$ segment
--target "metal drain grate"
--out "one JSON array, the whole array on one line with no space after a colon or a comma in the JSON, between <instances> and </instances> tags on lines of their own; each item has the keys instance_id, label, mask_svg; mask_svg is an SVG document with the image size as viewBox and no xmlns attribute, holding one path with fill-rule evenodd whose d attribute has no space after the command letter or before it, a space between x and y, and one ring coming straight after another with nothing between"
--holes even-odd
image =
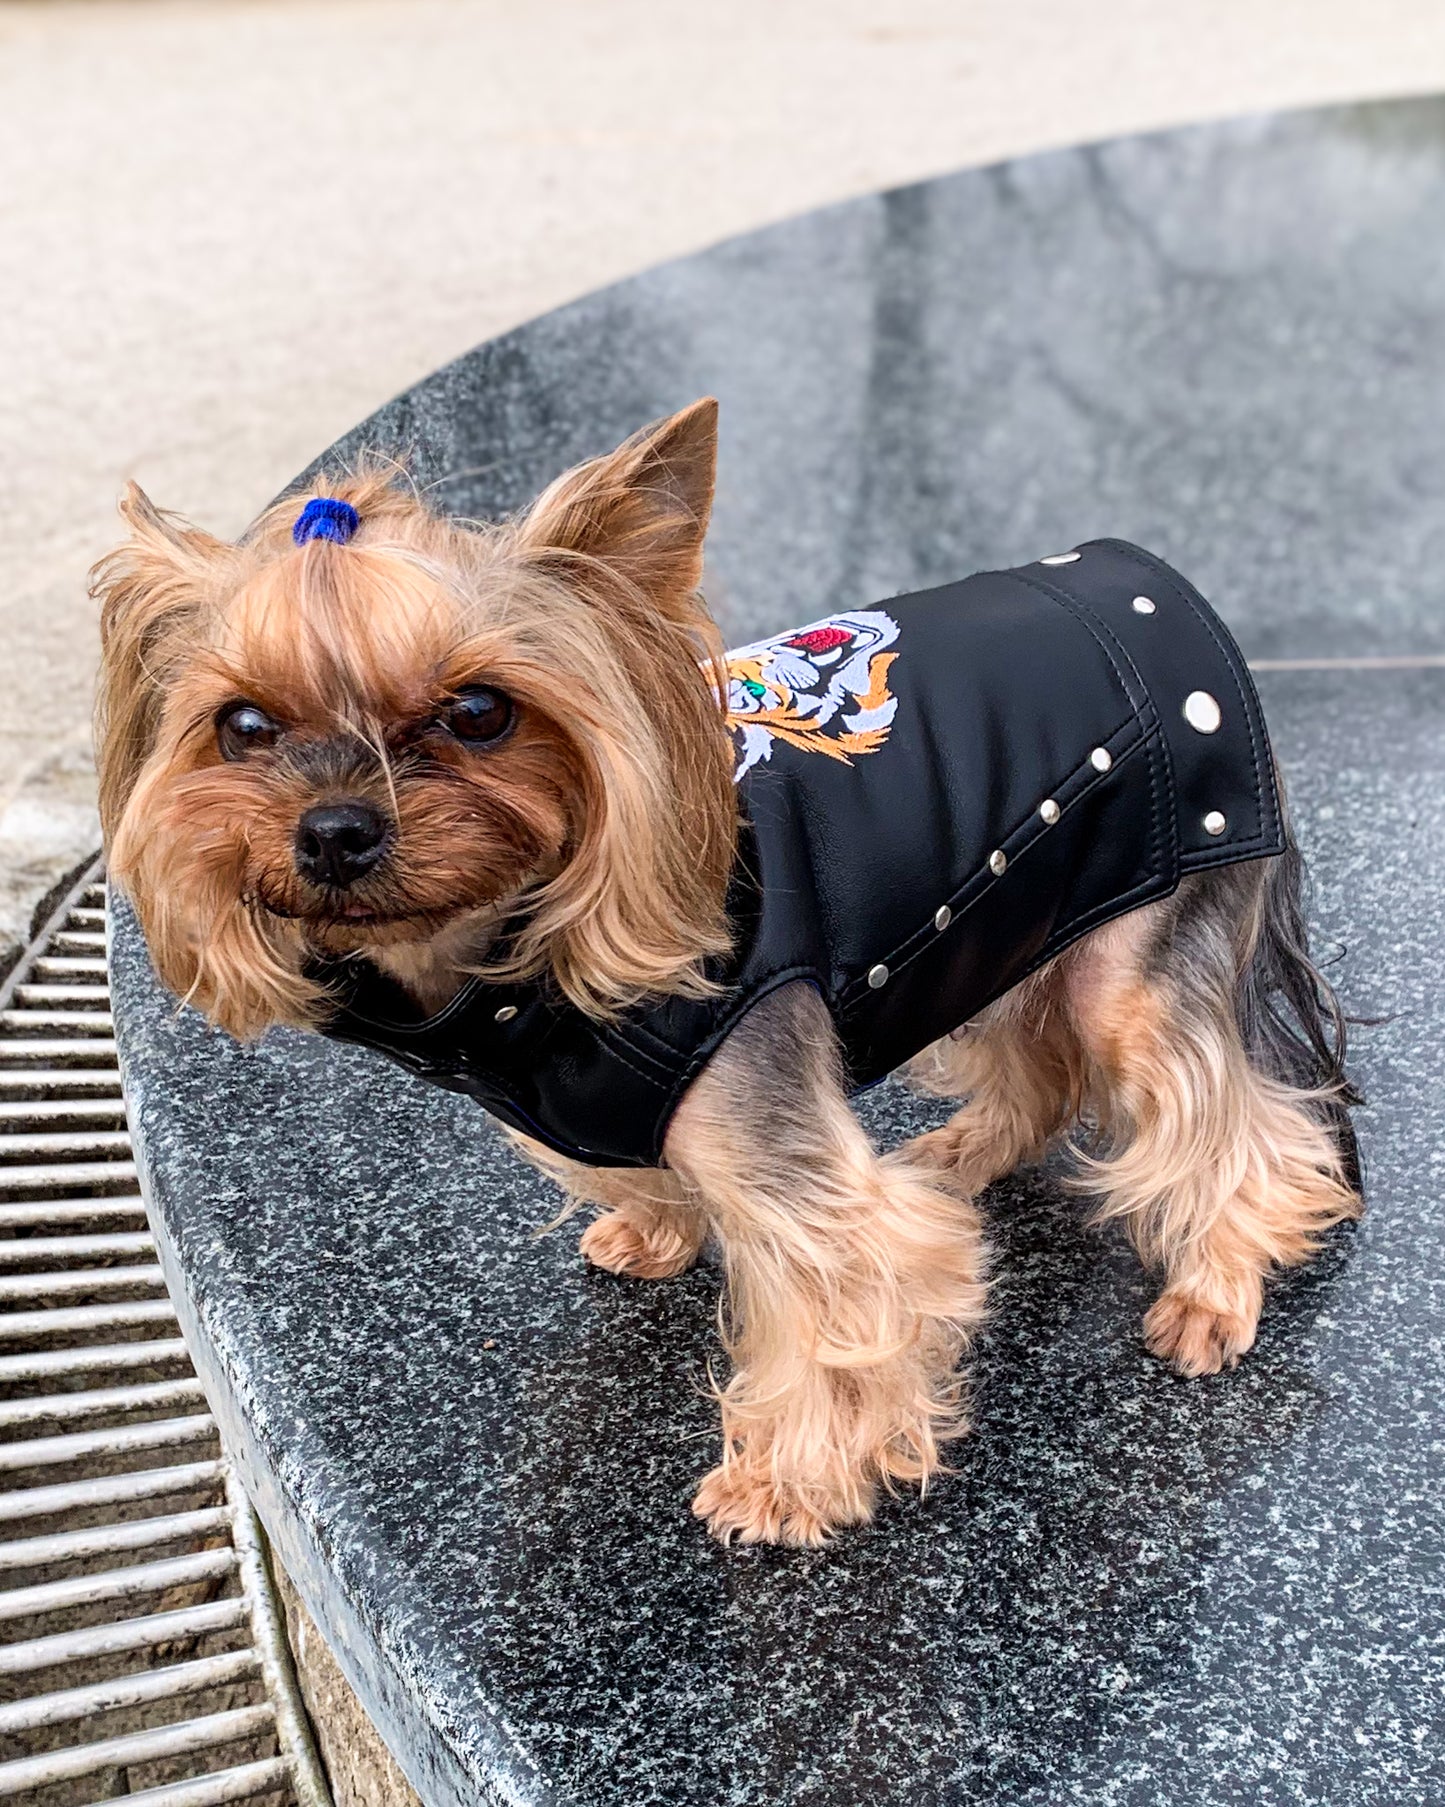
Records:
<instances>
[{"instance_id":1,"label":"metal drain grate","mask_svg":"<svg viewBox=\"0 0 1445 1807\"><path fill-rule=\"evenodd\" d=\"M226 1463L168 1298L139 1195L115 1055L105 961L104 888L97 863L0 989L0 1799L38 1807L77 1807L122 1798L151 1807L212 1807L243 1801L263 1807L331 1807L297 1694L253 1511Z\"/></svg>"}]
</instances>

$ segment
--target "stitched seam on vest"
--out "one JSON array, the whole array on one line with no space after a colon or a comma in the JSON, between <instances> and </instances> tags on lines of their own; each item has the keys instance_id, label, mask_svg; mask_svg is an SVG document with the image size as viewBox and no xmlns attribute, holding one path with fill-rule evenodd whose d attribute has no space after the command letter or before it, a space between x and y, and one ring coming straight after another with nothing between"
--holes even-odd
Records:
<instances>
[{"instance_id":1,"label":"stitched seam on vest","mask_svg":"<svg viewBox=\"0 0 1445 1807\"><path fill-rule=\"evenodd\" d=\"M677 1059L685 1053L640 1020L624 1020L594 1024L594 1034L610 1048L625 1047L640 1060L671 1075Z\"/></svg>"},{"instance_id":2,"label":"stitched seam on vest","mask_svg":"<svg viewBox=\"0 0 1445 1807\"><path fill-rule=\"evenodd\" d=\"M1022 980L1056 957L1064 949L1103 923L1127 914L1131 907L1166 897L1178 890L1179 877L1171 879L1167 874L1155 873L1129 891L1095 908L1056 931L1045 943L1038 956L1006 990L1011 990Z\"/></svg>"},{"instance_id":3,"label":"stitched seam on vest","mask_svg":"<svg viewBox=\"0 0 1445 1807\"><path fill-rule=\"evenodd\" d=\"M1127 912L1136 898L1141 903L1170 895L1178 888L1180 873L1175 832L1177 810L1161 806L1159 779L1161 761L1151 759L1149 763L1154 842L1154 870L1136 886L1063 925L1045 943L1039 957L1022 977L1027 976L1100 923L1116 919ZM1173 793L1171 757L1167 737L1157 721L1155 729L1142 743L1147 747L1155 739L1162 754L1162 763L1171 776L1166 789L1171 797ZM1160 845L1165 839L1172 858L1160 869Z\"/></svg>"},{"instance_id":4,"label":"stitched seam on vest","mask_svg":"<svg viewBox=\"0 0 1445 1807\"><path fill-rule=\"evenodd\" d=\"M1153 727L1143 726L1140 737L1119 755L1116 763L1121 766L1142 746L1147 746L1154 733L1160 731L1158 713L1152 691L1126 647L1092 608L1051 585L1009 568L990 575L1007 578L1037 593L1070 615L1092 638L1107 661L1131 711L1105 738L1105 745L1129 726L1153 718ZM930 946L926 923L922 923L890 952L878 958L893 971L903 971ZM853 975L836 995L839 1003L850 1002L867 992L866 975ZM1159 839L1159 803L1157 793L1157 772L1151 760L1151 802L1155 848ZM1134 686L1142 695L1142 703L1133 703L1121 659L1133 676ZM988 892L986 885L960 910L959 921ZM981 876L976 872L946 900L950 903ZM1005 846L1031 818L1026 817L1005 836ZM1089 761L1083 759L1064 780L1072 779ZM918 944L908 955L899 952L916 940ZM1038 837L1034 837L1015 857L1022 857ZM1073 801L1078 802L1096 786L1091 784ZM1109 774L1098 774L1098 783L1103 783ZM1136 895L1131 890L1122 901Z\"/></svg>"},{"instance_id":5,"label":"stitched seam on vest","mask_svg":"<svg viewBox=\"0 0 1445 1807\"><path fill-rule=\"evenodd\" d=\"M1249 735L1256 780L1256 795L1260 808L1261 822L1259 834L1247 842L1235 845L1249 845L1256 840L1262 841L1268 837L1274 815L1273 778L1256 733L1255 712L1236 666L1237 650L1220 638L1211 612L1202 608L1183 580L1170 568L1146 554L1120 543L1121 554L1143 564L1170 584L1209 635L1220 654L1235 686Z\"/></svg>"},{"instance_id":6,"label":"stitched seam on vest","mask_svg":"<svg viewBox=\"0 0 1445 1807\"><path fill-rule=\"evenodd\" d=\"M878 957L894 976L905 971L934 944L937 933L927 921L886 954ZM970 911L988 895L995 880L983 881L987 867L978 869L945 900L955 911L953 926L965 924ZM1157 724L1119 752L1108 774L1097 774L1066 807L1077 807L1115 772L1123 769L1143 749L1147 750L1155 737L1163 735ZM853 977L837 994L839 1003L851 1003L868 995L866 974ZM1009 855L1010 862L1021 860L1052 831L1046 826L1036 829L1024 846ZM1037 818L1037 810L1033 810L1004 837L1005 850L1021 830ZM1086 758L1055 787L1061 790L1081 771L1093 769ZM1140 721L1136 713L1105 737L1105 744L1115 739L1123 729ZM1153 833L1157 845L1158 833L1157 795L1151 807L1155 818ZM965 904L956 901L975 884L979 888ZM1150 780L1151 792L1157 792L1157 774L1151 761ZM1116 901L1126 901L1135 895L1138 886ZM1156 872L1147 883L1159 876Z\"/></svg>"},{"instance_id":7,"label":"stitched seam on vest","mask_svg":"<svg viewBox=\"0 0 1445 1807\"><path fill-rule=\"evenodd\" d=\"M346 1014L354 1020L390 1034L413 1036L424 1034L449 1025L471 1002L482 985L481 979L474 976L438 1011L416 1023L373 1017L347 1006Z\"/></svg>"},{"instance_id":8,"label":"stitched seam on vest","mask_svg":"<svg viewBox=\"0 0 1445 1807\"><path fill-rule=\"evenodd\" d=\"M1150 761L1151 802L1155 818L1154 828L1156 860L1161 850L1166 852L1169 872L1175 875L1175 883L1181 870L1178 828L1178 807L1172 753L1162 722L1158 721L1156 712L1156 729L1159 757ZM1162 798L1160 790L1161 769L1164 781Z\"/></svg>"},{"instance_id":9,"label":"stitched seam on vest","mask_svg":"<svg viewBox=\"0 0 1445 1807\"><path fill-rule=\"evenodd\" d=\"M1126 645L1086 601L1073 597L1053 583L1012 571L1006 574L1063 605L1091 632L1109 660L1122 687L1128 692L1120 667L1108 647L1115 646L1144 694L1145 703L1135 709L1134 719L1139 720L1142 709L1147 708L1155 725L1142 736L1146 744L1156 732L1163 757L1150 760L1152 854L1156 865L1162 854L1168 858L1168 872L1175 875L1169 887L1172 891L1184 864L1179 845L1178 819L1172 757L1153 690ZM1247 703L1242 699L1259 792L1259 768L1252 721ZM1239 679L1225 647L1213 636L1236 687ZM1166 795L1160 795L1161 765L1166 782ZM1114 902L1125 902L1137 893L1138 887ZM1252 842L1233 843L1236 848L1251 846ZM1160 574L1173 576L1165 566ZM1190 602L1191 609L1199 617L1199 610Z\"/></svg>"},{"instance_id":10,"label":"stitched seam on vest","mask_svg":"<svg viewBox=\"0 0 1445 1807\"><path fill-rule=\"evenodd\" d=\"M1228 849L1217 850L1203 849L1197 854L1186 855L1187 863L1182 869L1185 875L1235 863L1247 863L1253 860L1279 857L1285 847L1276 836L1267 844L1256 846L1243 845Z\"/></svg>"},{"instance_id":11,"label":"stitched seam on vest","mask_svg":"<svg viewBox=\"0 0 1445 1807\"><path fill-rule=\"evenodd\" d=\"M1070 613L1092 636L1108 660L1127 698L1130 691L1116 653L1125 661L1145 699L1143 707L1154 709L1154 699L1150 687L1124 644L1090 606L1051 584L1025 575L1021 571L1010 570L995 574L1009 578L1047 598ZM1134 719L1138 719L1140 705L1133 708Z\"/></svg>"},{"instance_id":12,"label":"stitched seam on vest","mask_svg":"<svg viewBox=\"0 0 1445 1807\"><path fill-rule=\"evenodd\" d=\"M1235 851L1276 841L1278 834L1277 803L1272 762L1267 756L1268 749L1261 749L1256 731L1255 715L1258 705L1257 693L1250 679L1247 691L1236 664L1243 661L1235 645L1220 638L1211 612L1177 572L1145 550L1125 541L1107 540L1102 543L1166 582L1212 639L1235 686L1249 736L1256 783L1256 796L1261 818L1259 834L1232 844ZM1228 863L1223 856L1214 856L1202 849L1203 865ZM1257 708L1250 708L1252 695Z\"/></svg>"},{"instance_id":13,"label":"stitched seam on vest","mask_svg":"<svg viewBox=\"0 0 1445 1807\"><path fill-rule=\"evenodd\" d=\"M604 1025L597 1025L594 1031L599 1042L610 1055L648 1084L660 1090L666 1090L673 1076L671 1069L641 1049L628 1042L614 1030Z\"/></svg>"},{"instance_id":14,"label":"stitched seam on vest","mask_svg":"<svg viewBox=\"0 0 1445 1807\"><path fill-rule=\"evenodd\" d=\"M1149 758L1152 858L1156 871L1138 885L1057 932L1071 941L1089 930L1095 920L1111 920L1127 912L1131 899L1147 897L1155 886L1164 886L1159 895L1169 895L1177 886L1182 864L1178 846L1178 810L1175 806L1172 760L1154 692L1126 645L1086 601L1074 597L1054 583L1029 576L1020 571L1008 571L1006 575L1064 606L1093 636L1108 659L1127 697L1129 687L1110 648L1111 644L1127 664L1145 700L1135 708L1132 719L1138 721L1146 708L1154 723L1124 755L1120 765L1141 745L1147 749L1156 735L1163 759ZM1164 872L1157 871L1161 856L1167 849L1168 865ZM1168 794L1160 797L1161 764Z\"/></svg>"},{"instance_id":15,"label":"stitched seam on vest","mask_svg":"<svg viewBox=\"0 0 1445 1807\"><path fill-rule=\"evenodd\" d=\"M1145 703L1135 710L1134 719L1139 720L1141 708L1147 708L1155 725L1142 736L1146 743L1157 733L1162 757L1150 760L1150 772L1152 853L1156 866L1162 854L1168 857L1168 872L1177 875L1182 868L1178 831L1178 816L1172 757L1153 690L1126 645L1088 602L1074 597L1053 583L1027 576L1020 572L1010 572L1018 581L1065 605L1092 634L1113 666L1122 688L1128 689L1119 666L1110 653L1108 642L1117 647L1144 694ZM1160 788L1161 766L1165 781L1165 794L1161 799ZM1136 893L1131 892L1115 902L1123 902Z\"/></svg>"},{"instance_id":16,"label":"stitched seam on vest","mask_svg":"<svg viewBox=\"0 0 1445 1807\"><path fill-rule=\"evenodd\" d=\"M624 1042L642 1058L667 1068L669 1072L682 1051L641 1020L628 1019L624 1022L614 1022L606 1026L610 1036Z\"/></svg>"},{"instance_id":17,"label":"stitched seam on vest","mask_svg":"<svg viewBox=\"0 0 1445 1807\"><path fill-rule=\"evenodd\" d=\"M539 1124L525 1108L521 1106L511 1091L498 1081L491 1069L474 1069L470 1072L487 1083L505 1107L529 1127L527 1132L548 1146L565 1153L568 1149L579 1153L577 1145L566 1143ZM480 1109L491 1110L491 1102L464 1092L462 1096L471 1096Z\"/></svg>"}]
</instances>

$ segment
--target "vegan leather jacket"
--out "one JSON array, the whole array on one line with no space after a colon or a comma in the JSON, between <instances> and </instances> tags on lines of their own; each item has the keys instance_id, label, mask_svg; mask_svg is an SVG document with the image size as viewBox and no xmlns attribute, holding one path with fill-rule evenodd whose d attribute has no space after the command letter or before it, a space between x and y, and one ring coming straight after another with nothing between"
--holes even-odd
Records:
<instances>
[{"instance_id":1,"label":"vegan leather jacket","mask_svg":"<svg viewBox=\"0 0 1445 1807\"><path fill-rule=\"evenodd\" d=\"M742 1015L776 987L798 979L816 985L834 1020L852 1084L865 1087L971 1016L1091 929L1175 890L1182 874L1280 853L1284 842L1272 760L1257 694L1234 640L1196 590L1160 560L1124 542L1105 540L1014 570L993 572L830 618L730 655L729 721L737 741L742 830L728 899L735 949L711 968L722 989L704 1001L658 996L608 1024L591 1020L544 982L506 986L473 979L443 1011L423 1019L398 988L363 961L332 969L338 1003L328 1033L378 1049L429 1080L471 1096L501 1120L563 1154L593 1165L658 1165L671 1115L688 1086Z\"/></svg>"}]
</instances>

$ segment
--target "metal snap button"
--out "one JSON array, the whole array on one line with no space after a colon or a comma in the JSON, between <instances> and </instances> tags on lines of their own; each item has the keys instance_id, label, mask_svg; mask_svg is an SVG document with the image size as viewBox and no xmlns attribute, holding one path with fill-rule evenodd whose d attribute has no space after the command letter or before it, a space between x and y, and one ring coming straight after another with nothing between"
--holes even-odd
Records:
<instances>
[{"instance_id":1,"label":"metal snap button","mask_svg":"<svg viewBox=\"0 0 1445 1807\"><path fill-rule=\"evenodd\" d=\"M949 906L943 905L936 912L933 920L936 931L941 932L947 929L952 919L952 912Z\"/></svg>"},{"instance_id":2,"label":"metal snap button","mask_svg":"<svg viewBox=\"0 0 1445 1807\"><path fill-rule=\"evenodd\" d=\"M1186 698L1183 707L1183 714L1189 725L1202 734L1212 734L1220 727L1222 718L1220 706L1215 698L1206 691L1199 690L1190 693Z\"/></svg>"},{"instance_id":3,"label":"metal snap button","mask_svg":"<svg viewBox=\"0 0 1445 1807\"><path fill-rule=\"evenodd\" d=\"M1039 809L1039 813L1044 823L1048 825L1053 825L1059 821L1061 813L1060 807L1054 799L1050 798L1042 802Z\"/></svg>"},{"instance_id":4,"label":"metal snap button","mask_svg":"<svg viewBox=\"0 0 1445 1807\"><path fill-rule=\"evenodd\" d=\"M1008 863L1007 856L1003 850L994 850L990 855L988 861L989 870L996 876L1000 876L1005 872Z\"/></svg>"},{"instance_id":5,"label":"metal snap button","mask_svg":"<svg viewBox=\"0 0 1445 1807\"><path fill-rule=\"evenodd\" d=\"M504 1005L495 1012L494 1020L499 1024L504 1024L513 1020L518 1014L518 1008L513 1005Z\"/></svg>"},{"instance_id":6,"label":"metal snap button","mask_svg":"<svg viewBox=\"0 0 1445 1807\"><path fill-rule=\"evenodd\" d=\"M1156 611L1156 604L1152 599L1146 596L1140 595L1133 598L1131 606L1134 612L1144 615L1153 615Z\"/></svg>"},{"instance_id":7,"label":"metal snap button","mask_svg":"<svg viewBox=\"0 0 1445 1807\"><path fill-rule=\"evenodd\" d=\"M878 989L885 985L889 977L889 968L884 964L880 963L873 966L867 974L867 982L870 988Z\"/></svg>"},{"instance_id":8,"label":"metal snap button","mask_svg":"<svg viewBox=\"0 0 1445 1807\"><path fill-rule=\"evenodd\" d=\"M1113 762L1112 756L1106 748L1097 747L1090 753L1090 763L1097 772L1106 773L1111 769Z\"/></svg>"},{"instance_id":9,"label":"metal snap button","mask_svg":"<svg viewBox=\"0 0 1445 1807\"><path fill-rule=\"evenodd\" d=\"M1213 836L1218 836L1224 833L1227 824L1225 815L1217 810L1207 813L1203 819L1203 825L1207 833Z\"/></svg>"},{"instance_id":10,"label":"metal snap button","mask_svg":"<svg viewBox=\"0 0 1445 1807\"><path fill-rule=\"evenodd\" d=\"M1077 562L1081 557L1081 553L1076 550L1062 554L1043 557L1039 562L1047 566L1059 566Z\"/></svg>"}]
</instances>

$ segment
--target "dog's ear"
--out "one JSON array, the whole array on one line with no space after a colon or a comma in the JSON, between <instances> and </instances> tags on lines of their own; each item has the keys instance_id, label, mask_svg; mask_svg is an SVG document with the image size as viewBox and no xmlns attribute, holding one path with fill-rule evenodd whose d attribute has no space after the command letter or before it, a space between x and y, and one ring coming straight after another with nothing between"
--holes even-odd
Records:
<instances>
[{"instance_id":1,"label":"dog's ear","mask_svg":"<svg viewBox=\"0 0 1445 1807\"><path fill-rule=\"evenodd\" d=\"M108 842L154 740L167 681L176 651L195 642L197 621L217 593L218 581L237 558L236 548L155 507L137 484L130 482L119 506L130 532L129 538L92 569L91 595L100 603L102 654L96 709L96 748L102 824Z\"/></svg>"},{"instance_id":2,"label":"dog's ear","mask_svg":"<svg viewBox=\"0 0 1445 1807\"><path fill-rule=\"evenodd\" d=\"M602 561L669 614L688 614L702 575L702 548L711 510L716 468L717 401L709 396L633 435L613 452L568 470L544 491L519 524L519 541L535 557Z\"/></svg>"}]
</instances>

